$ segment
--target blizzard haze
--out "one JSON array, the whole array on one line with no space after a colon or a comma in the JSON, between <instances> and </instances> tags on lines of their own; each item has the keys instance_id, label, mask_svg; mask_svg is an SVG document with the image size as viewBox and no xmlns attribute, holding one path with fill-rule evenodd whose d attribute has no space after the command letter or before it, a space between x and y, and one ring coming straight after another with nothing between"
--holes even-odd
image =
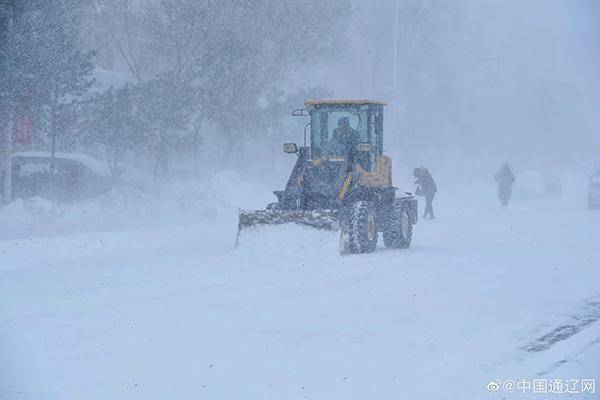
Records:
<instances>
[{"instance_id":1,"label":"blizzard haze","mask_svg":"<svg viewBox=\"0 0 600 400\"><path fill-rule=\"evenodd\" d=\"M0 256L0 399L368 399L599 399L600 386L600 155L600 2L593 0L292 0L0 0ZM383 100L383 153L365 162L352 141L363 120L351 113L325 127L308 127L309 117L290 115L308 99ZM309 138L327 128L333 134L322 143L323 157L311 160L281 151L284 143L303 145L305 127ZM339 133L345 154L329 147ZM313 228L321 221L331 222L332 231ZM367 129L379 130L375 116Z\"/></svg>"},{"instance_id":2,"label":"blizzard haze","mask_svg":"<svg viewBox=\"0 0 600 400\"><path fill-rule=\"evenodd\" d=\"M310 82L333 82L340 97L356 96L383 98L390 102L387 121L389 150L414 164L440 165L442 170L451 170L454 175L480 174L483 164L489 169L506 161L521 169L588 167L596 162L599 143L598 117L594 107L598 102L598 59L599 5L593 1L398 1L398 39L394 39L394 1L356 4L347 54L339 63L324 72L309 71L306 75ZM397 88L393 87L394 73L394 44L397 43Z\"/></svg>"}]
</instances>

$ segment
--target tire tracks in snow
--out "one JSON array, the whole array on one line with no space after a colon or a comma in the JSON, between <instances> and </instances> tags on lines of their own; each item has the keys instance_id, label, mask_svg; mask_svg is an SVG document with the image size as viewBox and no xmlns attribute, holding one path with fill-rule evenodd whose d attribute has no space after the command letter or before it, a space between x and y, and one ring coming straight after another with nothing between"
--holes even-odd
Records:
<instances>
[{"instance_id":1,"label":"tire tracks in snow","mask_svg":"<svg viewBox=\"0 0 600 400\"><path fill-rule=\"evenodd\" d=\"M548 350L557 343L568 339L575 335L599 320L600 320L600 295L590 299L584 303L582 312L572 316L568 322L555 328L526 345L521 349L529 353L537 353Z\"/></svg>"},{"instance_id":2,"label":"tire tracks in snow","mask_svg":"<svg viewBox=\"0 0 600 400\"><path fill-rule=\"evenodd\" d=\"M583 348L567 357L562 358L546 369L538 373L537 376L544 376L548 375L553 372L560 367L573 361L583 354L591 348L595 346L600 344L600 337L599 337L586 344Z\"/></svg>"}]
</instances>

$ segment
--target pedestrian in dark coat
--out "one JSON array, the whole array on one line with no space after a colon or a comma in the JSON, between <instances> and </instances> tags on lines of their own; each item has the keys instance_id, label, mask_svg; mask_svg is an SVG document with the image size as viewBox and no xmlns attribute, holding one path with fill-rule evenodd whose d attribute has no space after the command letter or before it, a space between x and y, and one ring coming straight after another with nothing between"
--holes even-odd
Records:
<instances>
[{"instance_id":1,"label":"pedestrian in dark coat","mask_svg":"<svg viewBox=\"0 0 600 400\"><path fill-rule=\"evenodd\" d=\"M510 166L508 164L504 164L501 168L500 171L495 174L495 180L498 184L498 197L500 200L502 206L507 206L512 194L512 186L515 180L515 177L511 170Z\"/></svg>"},{"instance_id":2,"label":"pedestrian in dark coat","mask_svg":"<svg viewBox=\"0 0 600 400\"><path fill-rule=\"evenodd\" d=\"M437 187L428 169L423 167L419 167L414 169L413 174L416 179L414 183L418 185L415 194L420 196L424 196L426 201L426 206L424 212L423 218L434 219L435 215L432 205L433 200L437 191Z\"/></svg>"}]
</instances>

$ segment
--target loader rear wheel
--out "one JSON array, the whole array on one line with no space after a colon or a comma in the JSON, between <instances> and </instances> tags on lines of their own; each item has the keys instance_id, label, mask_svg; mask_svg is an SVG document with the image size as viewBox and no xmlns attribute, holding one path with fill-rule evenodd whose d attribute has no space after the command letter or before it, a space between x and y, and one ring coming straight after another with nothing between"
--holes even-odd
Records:
<instances>
[{"instance_id":1,"label":"loader rear wheel","mask_svg":"<svg viewBox=\"0 0 600 400\"><path fill-rule=\"evenodd\" d=\"M400 201L395 200L389 213L383 228L383 237L385 246L389 248L407 248L410 246L412 239L412 226L408 212Z\"/></svg>"},{"instance_id":2,"label":"loader rear wheel","mask_svg":"<svg viewBox=\"0 0 600 400\"><path fill-rule=\"evenodd\" d=\"M345 248L346 252L351 254L366 253L371 253L376 249L378 237L378 232L376 224L376 215L372 203L365 201L360 201L353 204L347 211L342 229L342 240L346 240Z\"/></svg>"}]
</instances>

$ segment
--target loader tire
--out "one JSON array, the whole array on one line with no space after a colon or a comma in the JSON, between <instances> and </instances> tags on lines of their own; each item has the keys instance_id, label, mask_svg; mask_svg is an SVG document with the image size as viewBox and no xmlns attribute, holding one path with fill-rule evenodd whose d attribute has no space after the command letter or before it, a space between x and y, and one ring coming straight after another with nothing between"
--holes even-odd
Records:
<instances>
[{"instance_id":1,"label":"loader tire","mask_svg":"<svg viewBox=\"0 0 600 400\"><path fill-rule=\"evenodd\" d=\"M394 200L386 221L385 221L383 229L383 237L384 243L387 248L407 248L410 246L412 239L412 229L413 229L408 212L401 201Z\"/></svg>"},{"instance_id":2,"label":"loader tire","mask_svg":"<svg viewBox=\"0 0 600 400\"><path fill-rule=\"evenodd\" d=\"M376 214L372 203L365 201L358 201L351 206L347 211L344 221L345 225L342 229L342 235L346 235L346 251L351 254L370 253L376 249L378 237L378 233L376 223Z\"/></svg>"}]
</instances>

